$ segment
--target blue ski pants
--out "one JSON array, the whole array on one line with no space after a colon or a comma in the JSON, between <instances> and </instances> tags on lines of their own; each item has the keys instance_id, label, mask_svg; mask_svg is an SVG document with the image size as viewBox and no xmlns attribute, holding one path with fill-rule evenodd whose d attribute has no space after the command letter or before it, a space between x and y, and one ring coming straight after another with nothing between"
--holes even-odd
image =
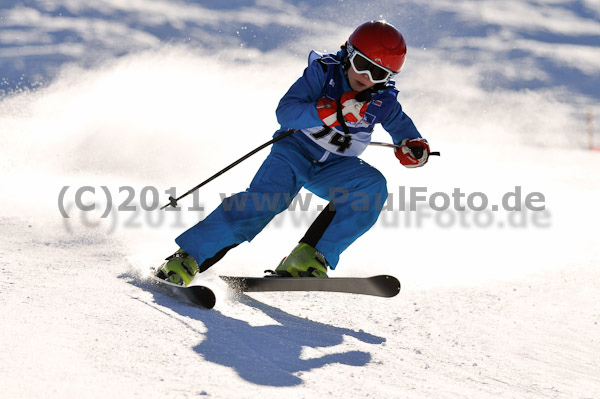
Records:
<instances>
[{"instance_id":1,"label":"blue ski pants","mask_svg":"<svg viewBox=\"0 0 600 399\"><path fill-rule=\"evenodd\" d=\"M248 189L223 200L217 208L203 220L176 238L176 243L200 263L213 257L223 249L252 239L279 213L285 210L302 187L322 198L333 202L336 213L315 247L322 253L332 269L336 267L341 253L359 237L371 228L376 221L387 198L387 188L385 178L378 170L356 157L344 157L330 153L327 157L324 150L301 132L297 132L273 144L271 151L253 179Z\"/></svg>"}]
</instances>

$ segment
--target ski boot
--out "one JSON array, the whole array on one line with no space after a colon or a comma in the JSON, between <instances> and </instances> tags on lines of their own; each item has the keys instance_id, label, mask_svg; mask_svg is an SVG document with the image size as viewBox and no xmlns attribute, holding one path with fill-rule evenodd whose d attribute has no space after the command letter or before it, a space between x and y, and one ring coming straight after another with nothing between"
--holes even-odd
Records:
<instances>
[{"instance_id":1,"label":"ski boot","mask_svg":"<svg viewBox=\"0 0 600 399\"><path fill-rule=\"evenodd\" d=\"M299 243L293 250L290 255L283 259L275 270L276 275L280 277L310 277L327 278L327 269L328 265L324 256L313 247L305 243Z\"/></svg>"},{"instance_id":2,"label":"ski boot","mask_svg":"<svg viewBox=\"0 0 600 399\"><path fill-rule=\"evenodd\" d=\"M177 285L188 286L199 271L199 266L194 258L181 249L180 249L172 255L166 258L166 262L162 264L156 273L156 277Z\"/></svg>"}]
</instances>

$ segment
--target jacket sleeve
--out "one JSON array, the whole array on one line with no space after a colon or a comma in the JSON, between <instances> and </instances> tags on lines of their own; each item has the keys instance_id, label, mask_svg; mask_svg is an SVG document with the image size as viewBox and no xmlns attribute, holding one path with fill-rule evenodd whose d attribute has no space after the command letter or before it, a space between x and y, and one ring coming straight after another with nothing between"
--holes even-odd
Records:
<instances>
[{"instance_id":1,"label":"jacket sleeve","mask_svg":"<svg viewBox=\"0 0 600 399\"><path fill-rule=\"evenodd\" d=\"M303 74L290 88L280 101L276 111L277 120L283 128L299 129L324 125L319 117L316 108L316 103L320 97L323 88L326 75L322 66L318 61L313 61L305 70Z\"/></svg>"},{"instance_id":2,"label":"jacket sleeve","mask_svg":"<svg viewBox=\"0 0 600 399\"><path fill-rule=\"evenodd\" d=\"M382 122L382 126L391 136L394 144L398 145L405 139L413 139L422 137L410 117L404 113L399 102L396 101L394 107L386 119Z\"/></svg>"}]
</instances>

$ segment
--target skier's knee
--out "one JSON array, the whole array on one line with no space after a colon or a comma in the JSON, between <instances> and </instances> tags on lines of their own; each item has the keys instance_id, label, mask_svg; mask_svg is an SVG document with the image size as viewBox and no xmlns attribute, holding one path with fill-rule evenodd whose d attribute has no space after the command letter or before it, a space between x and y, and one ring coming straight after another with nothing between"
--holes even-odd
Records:
<instances>
[{"instance_id":1,"label":"skier's knee","mask_svg":"<svg viewBox=\"0 0 600 399\"><path fill-rule=\"evenodd\" d=\"M377 174L374 180L373 187L373 191L375 195L376 200L382 204L386 201L388 195L387 182L384 176L377 170Z\"/></svg>"}]
</instances>

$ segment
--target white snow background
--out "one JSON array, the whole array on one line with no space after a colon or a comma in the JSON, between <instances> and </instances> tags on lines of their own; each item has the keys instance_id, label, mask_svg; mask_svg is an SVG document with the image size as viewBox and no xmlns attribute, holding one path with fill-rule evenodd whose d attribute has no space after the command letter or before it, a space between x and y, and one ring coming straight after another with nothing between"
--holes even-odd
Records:
<instances>
[{"instance_id":1,"label":"white snow background","mask_svg":"<svg viewBox=\"0 0 600 399\"><path fill-rule=\"evenodd\" d=\"M216 397L531 398L600 398L600 211L600 152L588 150L586 115L591 112L596 130L600 124L600 3L596 0L429 1L379 1L369 5L356 1L193 1L40 0L3 2L0 6L0 184L0 254L0 394L3 398ZM279 99L303 71L309 50L335 51L359 23L380 17L398 26L409 45L407 62L397 80L402 105L435 150L443 153L418 170L403 169L388 148L369 147L362 157L386 176L394 210L384 211L377 225L346 251L332 277L393 274L402 281L402 292L392 300L339 294L268 293L234 297L219 280L219 274L256 275L276 266L300 238L325 201L313 199L309 211L283 212L252 242L238 247L197 280L215 289L219 301L213 311L195 308L148 282L149 269L176 249L173 239L203 215L192 208L196 202L210 212L220 201L219 194L244 190L269 150L264 150L182 201L182 212L141 209L166 202L171 186L181 194L270 138L277 126L274 111ZM523 194L542 193L544 211L435 211L425 203L416 212L399 212L399 188L425 187L428 193L485 193L490 208L518 186ZM97 205L94 211L80 211L74 203L78 188L94 187L82 195L83 205ZM376 141L391 141L382 129L373 134Z\"/></svg>"}]
</instances>

